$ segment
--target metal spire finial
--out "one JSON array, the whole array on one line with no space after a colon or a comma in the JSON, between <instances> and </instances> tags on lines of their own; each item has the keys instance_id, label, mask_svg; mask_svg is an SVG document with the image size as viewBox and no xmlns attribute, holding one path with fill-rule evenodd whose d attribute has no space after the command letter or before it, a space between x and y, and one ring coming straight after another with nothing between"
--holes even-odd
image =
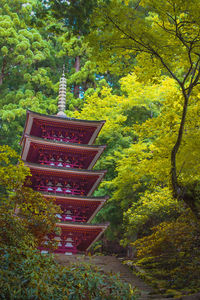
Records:
<instances>
[{"instance_id":1,"label":"metal spire finial","mask_svg":"<svg viewBox=\"0 0 200 300\"><path fill-rule=\"evenodd\" d=\"M58 111L57 115L62 117L66 117L66 114L64 112L66 108L66 86L65 69L65 65L63 65L63 73L60 80L59 89L59 94L58 107Z\"/></svg>"},{"instance_id":2,"label":"metal spire finial","mask_svg":"<svg viewBox=\"0 0 200 300\"><path fill-rule=\"evenodd\" d=\"M66 74L65 73L65 64L63 64L63 74L62 75Z\"/></svg>"}]
</instances>

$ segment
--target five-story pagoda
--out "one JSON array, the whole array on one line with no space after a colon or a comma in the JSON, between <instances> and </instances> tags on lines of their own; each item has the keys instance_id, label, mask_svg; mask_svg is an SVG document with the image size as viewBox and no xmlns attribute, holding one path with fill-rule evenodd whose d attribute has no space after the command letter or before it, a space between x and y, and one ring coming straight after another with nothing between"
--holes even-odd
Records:
<instances>
[{"instance_id":1,"label":"five-story pagoda","mask_svg":"<svg viewBox=\"0 0 200 300\"><path fill-rule=\"evenodd\" d=\"M31 173L31 187L35 190L40 191L46 199L52 197L56 199L56 204L60 205L63 214L56 214L61 221L57 224L61 229L61 236L54 237L58 242L58 247L54 253L74 254L87 251L106 229L108 225L96 225L90 224L90 222L105 202L108 197L93 197L92 194L99 184L106 172L107 171L93 171L92 169L97 160L105 148L105 146L97 146L93 145L94 142L105 121L91 121L69 118L64 114L66 103L66 80L63 72L60 82L59 92L58 113L56 116L50 116L28 111L23 135L21 140L22 150L21 158L30 169Z\"/></svg>"}]
</instances>

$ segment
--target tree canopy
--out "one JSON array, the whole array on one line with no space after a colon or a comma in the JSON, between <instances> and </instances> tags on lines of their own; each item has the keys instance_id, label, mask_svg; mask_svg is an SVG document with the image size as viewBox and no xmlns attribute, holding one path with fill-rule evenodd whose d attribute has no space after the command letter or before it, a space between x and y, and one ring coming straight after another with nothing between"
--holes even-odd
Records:
<instances>
[{"instance_id":1,"label":"tree canopy","mask_svg":"<svg viewBox=\"0 0 200 300\"><path fill-rule=\"evenodd\" d=\"M94 168L108 170L105 180L101 184L95 195L101 196L107 193L110 197L93 222L110 221L110 227L101 242L105 251L109 251L105 241L112 240L117 249L120 244L135 256L136 263L147 272L146 278L156 282L157 289L174 290L189 294L198 290L199 282L195 277L199 269L199 258L200 179L199 175L200 163L199 157L200 141L199 131L200 67L200 2L196 0L192 2L185 0L133 0L55 1L2 1L0 11L0 89L0 123L1 145L9 145L19 153L19 140L23 130L27 109L46 114L56 114L57 107L59 79L64 65L67 82L67 95L66 114L70 117L92 120L107 120L95 144L107 144L106 150ZM15 245L19 239L28 247L41 239L36 226L44 233L54 228L54 207L51 203L49 215L44 213L47 204L41 197L22 187L25 178L29 173L20 160L17 166L18 155L7 146L3 146L1 154L0 184L3 197L1 202L2 216L2 224L9 224L11 229L6 241L3 230L1 243ZM20 222L12 216L14 211L19 205L25 221L25 227L21 227ZM27 238L23 239L23 229ZM117 252L113 245L112 252ZM6 211L8 206L9 218Z\"/></svg>"},{"instance_id":2,"label":"tree canopy","mask_svg":"<svg viewBox=\"0 0 200 300\"><path fill-rule=\"evenodd\" d=\"M136 64L136 72L142 73L142 80L155 80L160 75L165 74L174 79L178 86L181 93L182 102L180 107L181 111L181 116L175 139L171 148L171 165L170 169L171 177L171 184L174 196L179 199L183 199L190 207L198 218L199 216L199 210L196 198L192 196L188 187L182 185L178 178L180 169L177 168L178 153L182 143L186 122L188 107L198 91L198 87L200 75L199 28L199 16L195 9L200 6L199 1L194 2L192 6L188 1L178 1L174 0L168 1L163 0L159 1L117 1L113 0L107 5L101 1L96 11L94 24L96 29L90 33L89 39L94 47L94 57L100 61L100 68L109 68L114 65L118 68L123 60L129 65L128 61L134 57Z\"/></svg>"}]
</instances>

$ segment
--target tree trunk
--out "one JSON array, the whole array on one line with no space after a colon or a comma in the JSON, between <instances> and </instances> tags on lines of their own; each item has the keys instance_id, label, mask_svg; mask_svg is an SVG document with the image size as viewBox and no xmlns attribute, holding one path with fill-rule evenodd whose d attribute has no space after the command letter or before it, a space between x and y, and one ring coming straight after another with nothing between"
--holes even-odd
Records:
<instances>
[{"instance_id":1,"label":"tree trunk","mask_svg":"<svg viewBox=\"0 0 200 300\"><path fill-rule=\"evenodd\" d=\"M1 70L0 81L0 85L4 84L3 83L3 80L5 76L6 61L6 59L4 56L3 61L3 62Z\"/></svg>"},{"instance_id":2,"label":"tree trunk","mask_svg":"<svg viewBox=\"0 0 200 300\"><path fill-rule=\"evenodd\" d=\"M181 121L180 125L176 142L171 152L171 180L173 192L174 197L179 200L183 200L186 204L191 210L196 218L200 218L199 210L198 207L195 202L195 193L191 193L191 192L188 187L180 185L178 182L177 174L176 157L182 141L186 117L189 98L190 94L186 94L185 90L183 88L182 91L184 98L184 103Z\"/></svg>"},{"instance_id":3,"label":"tree trunk","mask_svg":"<svg viewBox=\"0 0 200 300\"><path fill-rule=\"evenodd\" d=\"M77 56L75 59L75 71L78 72L80 71L80 56ZM75 98L79 98L79 94L80 90L79 89L79 85L75 85L74 88L74 94Z\"/></svg>"},{"instance_id":4,"label":"tree trunk","mask_svg":"<svg viewBox=\"0 0 200 300\"><path fill-rule=\"evenodd\" d=\"M177 139L175 144L171 152L171 179L174 197L179 198L181 192L178 184L177 173L176 160L176 156L180 147L182 141L183 133L185 122L187 111L187 109L189 97L185 92L186 91L182 90L183 92L184 99L184 103L181 121L180 125Z\"/></svg>"}]
</instances>

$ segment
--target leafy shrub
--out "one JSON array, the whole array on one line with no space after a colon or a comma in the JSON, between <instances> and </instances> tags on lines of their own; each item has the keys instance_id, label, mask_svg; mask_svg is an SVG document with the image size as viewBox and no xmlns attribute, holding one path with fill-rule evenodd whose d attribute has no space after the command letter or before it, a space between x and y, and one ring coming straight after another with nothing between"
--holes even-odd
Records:
<instances>
[{"instance_id":1,"label":"leafy shrub","mask_svg":"<svg viewBox=\"0 0 200 300\"><path fill-rule=\"evenodd\" d=\"M128 284L125 284L120 281L117 276L110 276L103 274L95 267L88 265L73 265L66 267L59 265L54 261L53 256L48 255L44 256L35 250L22 250L11 247L9 249L3 248L0 249L1 258L0 259L0 266L1 264L0 275L1 279L0 284L0 291L1 299L27 299L49 299L47 300L54 299L58 300L62 299L71 300L80 300L84 299L91 300L117 299L122 300L135 299L135 298Z\"/></svg>"},{"instance_id":2,"label":"leafy shrub","mask_svg":"<svg viewBox=\"0 0 200 300\"><path fill-rule=\"evenodd\" d=\"M137 265L141 266L146 271L146 277L150 279L157 287L166 291L172 289L186 293L199 292L200 280L199 276L200 270L200 223L195 219L190 211L186 210L187 211L175 221L169 222L164 222L153 228L153 234L142 238L132 244L137 248L137 259L138 257Z\"/></svg>"}]
</instances>

